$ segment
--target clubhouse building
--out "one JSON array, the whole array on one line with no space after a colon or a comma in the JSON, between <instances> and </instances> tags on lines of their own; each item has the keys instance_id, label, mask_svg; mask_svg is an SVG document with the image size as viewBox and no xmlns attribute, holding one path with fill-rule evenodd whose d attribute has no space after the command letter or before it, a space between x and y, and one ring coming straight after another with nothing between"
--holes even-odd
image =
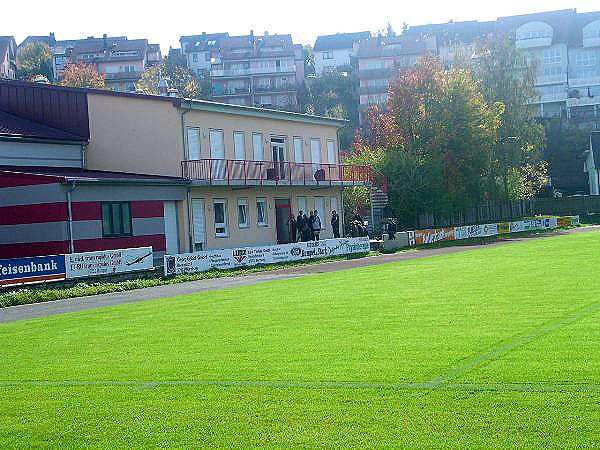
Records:
<instances>
[{"instance_id":1,"label":"clubhouse building","mask_svg":"<svg viewBox=\"0 0 600 450\"><path fill-rule=\"evenodd\" d=\"M322 238L334 237L329 219L334 209L343 217L342 190L350 186L383 187L382 178L367 167L340 164L337 133L345 121L302 114L170 97L85 89L76 89L40 84L0 80L0 259L8 258L145 246L153 247L158 262L163 255L203 250L284 243L293 240L288 219L300 211L318 210L324 227Z\"/></svg>"}]
</instances>

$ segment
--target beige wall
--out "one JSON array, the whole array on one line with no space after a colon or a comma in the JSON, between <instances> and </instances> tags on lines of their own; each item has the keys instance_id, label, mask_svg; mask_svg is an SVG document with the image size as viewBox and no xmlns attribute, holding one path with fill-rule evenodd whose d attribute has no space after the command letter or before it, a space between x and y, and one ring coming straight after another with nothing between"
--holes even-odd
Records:
<instances>
[{"instance_id":1,"label":"beige wall","mask_svg":"<svg viewBox=\"0 0 600 450\"><path fill-rule=\"evenodd\" d=\"M311 162L310 138L318 138L321 142L321 163L328 163L327 152L327 140L333 140L335 144L336 161L331 163L338 163L337 127L333 126L322 125L282 120L269 119L202 111L191 111L185 115L185 127L200 128L201 144L201 159L211 158L210 151L209 133L210 129L223 130L225 149L225 159L235 159L233 132L238 131L244 132L245 150L246 160L253 160L252 133L259 133L263 134L264 154L265 160L271 160L270 137L285 137L286 149L286 160L294 162L293 137L303 137L303 162Z\"/></svg>"},{"instance_id":2,"label":"beige wall","mask_svg":"<svg viewBox=\"0 0 600 450\"><path fill-rule=\"evenodd\" d=\"M325 201L325 216L321 218L322 225L325 229L321 234L321 238L332 238L333 234L330 222L332 197L337 198L338 212L342 215L341 188L323 188L319 189L299 188L255 188L243 189L213 188L191 188L191 199L204 199L206 242L205 249L229 248L241 246L251 246L277 244L276 233L275 199L290 199L292 214L297 217L298 211L298 197L306 197L307 210L315 210L315 197L323 197ZM213 203L214 199L225 199L227 203L228 238L216 237L214 221ZM238 199L247 199L249 207L249 228L240 228L238 224ZM181 234L181 248L190 251L189 242L193 234L188 227L187 211L180 211L184 214L180 221L182 225ZM265 198L267 202L267 212L268 222L267 226L257 226L256 198Z\"/></svg>"},{"instance_id":3,"label":"beige wall","mask_svg":"<svg viewBox=\"0 0 600 450\"><path fill-rule=\"evenodd\" d=\"M88 94L88 101L91 139L86 151L86 168L93 170L105 170L181 177L181 161L183 157L182 135L180 114L169 101L133 98L110 95Z\"/></svg>"},{"instance_id":4,"label":"beige wall","mask_svg":"<svg viewBox=\"0 0 600 450\"><path fill-rule=\"evenodd\" d=\"M108 95L88 94L91 139L86 152L87 169L107 170L169 176L181 176L181 161L187 158L183 143L181 116L182 111L174 107L170 101ZM253 160L252 133L261 133L263 138L264 160L272 160L270 145L270 137L284 137L287 161L294 161L293 137L301 137L303 141L303 162L311 162L310 139L315 138L320 140L322 163L339 163L337 126L244 116L235 114L192 110L184 114L184 127L200 128L201 159L210 158L209 131L213 129L223 130L225 149L225 159L235 159L233 132L244 131L245 141L245 156L247 160ZM334 141L336 162L328 161L327 140Z\"/></svg>"}]
</instances>

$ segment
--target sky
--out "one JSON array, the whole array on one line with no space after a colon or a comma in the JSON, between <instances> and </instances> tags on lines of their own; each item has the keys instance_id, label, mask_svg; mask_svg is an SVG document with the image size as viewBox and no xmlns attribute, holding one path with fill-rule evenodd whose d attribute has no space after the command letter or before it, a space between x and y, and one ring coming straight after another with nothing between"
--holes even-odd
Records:
<instances>
[{"instance_id":1,"label":"sky","mask_svg":"<svg viewBox=\"0 0 600 450\"><path fill-rule=\"evenodd\" d=\"M172 2L160 0L133 1L129 0L104 0L88 9L82 0L36 0L24 2L6 0L1 6L0 15L10 20L4 20L0 35L14 35L18 43L28 35L46 35L53 30L58 39L72 39L90 36L115 35L127 35L130 39L147 38L151 42L160 44L164 54L171 47L179 47L179 36L209 32L228 32L232 34L247 34L252 28L256 34L269 33L291 33L295 43L313 44L318 35L357 31L375 31L384 29L389 21L395 30L400 31L404 22L410 25L466 20L491 20L504 16L560 9L575 8L580 12L600 10L600 0L446 0L442 1L372 0L303 0L297 1L253 0L176 0Z\"/></svg>"}]
</instances>

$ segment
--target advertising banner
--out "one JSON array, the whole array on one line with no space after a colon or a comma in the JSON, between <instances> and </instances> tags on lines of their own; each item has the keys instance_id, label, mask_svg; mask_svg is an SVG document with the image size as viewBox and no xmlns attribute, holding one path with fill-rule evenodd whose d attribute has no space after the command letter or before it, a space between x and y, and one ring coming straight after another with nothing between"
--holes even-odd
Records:
<instances>
[{"instance_id":1,"label":"advertising banner","mask_svg":"<svg viewBox=\"0 0 600 450\"><path fill-rule=\"evenodd\" d=\"M65 259L64 255L49 256L31 257L0 260L0 285L19 284L31 283L54 280L63 280L65 277Z\"/></svg>"},{"instance_id":2,"label":"advertising banner","mask_svg":"<svg viewBox=\"0 0 600 450\"><path fill-rule=\"evenodd\" d=\"M152 269L153 267L153 251L152 247L142 247L138 248L133 248L69 254L65 255L66 275L67 279L106 275Z\"/></svg>"},{"instance_id":3,"label":"advertising banner","mask_svg":"<svg viewBox=\"0 0 600 450\"><path fill-rule=\"evenodd\" d=\"M511 223L509 222L502 222L497 224L498 234L507 234L511 232Z\"/></svg>"},{"instance_id":4,"label":"advertising banner","mask_svg":"<svg viewBox=\"0 0 600 450\"><path fill-rule=\"evenodd\" d=\"M455 230L455 235L457 240L468 239L480 237L484 237L491 236L498 234L498 226L494 223L495 224L472 225L468 226L456 227Z\"/></svg>"},{"instance_id":5,"label":"advertising banner","mask_svg":"<svg viewBox=\"0 0 600 450\"><path fill-rule=\"evenodd\" d=\"M557 227L568 227L576 225L579 225L580 221L579 216L565 216L563 217L558 217L557 220Z\"/></svg>"},{"instance_id":6,"label":"advertising banner","mask_svg":"<svg viewBox=\"0 0 600 450\"><path fill-rule=\"evenodd\" d=\"M244 266L249 266L318 258L356 253L364 253L370 250L369 237L359 237L357 238L344 238L266 246L215 250L175 255L168 255L164 257L164 265L165 275L172 275L205 271L213 269L229 269Z\"/></svg>"},{"instance_id":7,"label":"advertising banner","mask_svg":"<svg viewBox=\"0 0 600 450\"><path fill-rule=\"evenodd\" d=\"M417 230L414 233L414 237L415 245L429 244L441 241L450 241L455 240L455 228L437 228L439 229Z\"/></svg>"}]
</instances>

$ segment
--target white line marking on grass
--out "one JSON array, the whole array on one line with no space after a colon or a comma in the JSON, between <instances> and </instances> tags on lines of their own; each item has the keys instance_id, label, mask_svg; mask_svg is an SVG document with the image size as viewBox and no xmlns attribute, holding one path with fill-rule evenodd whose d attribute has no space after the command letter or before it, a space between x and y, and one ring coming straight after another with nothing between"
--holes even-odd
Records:
<instances>
[{"instance_id":1,"label":"white line marking on grass","mask_svg":"<svg viewBox=\"0 0 600 450\"><path fill-rule=\"evenodd\" d=\"M492 391L496 392L511 391L542 392L579 392L583 391L594 392L600 391L600 384L582 384L518 383L496 384L464 383L455 383L433 384L429 382L419 383L369 382L335 382L303 381L229 380L136 380L113 381L109 380L88 381L82 380L48 381L39 380L17 381L0 381L0 387L17 386L42 387L109 387L114 386L133 387L139 390L163 387L182 387L205 386L228 387L327 389L380 389L387 390L462 391Z\"/></svg>"},{"instance_id":2,"label":"white line marking on grass","mask_svg":"<svg viewBox=\"0 0 600 450\"><path fill-rule=\"evenodd\" d=\"M515 349L530 343L540 337L544 336L573 323L595 312L600 309L600 302L595 302L557 320L551 321L535 329L528 334L514 337L504 344L485 353L477 356L437 377L427 382L434 387L444 384L460 376L481 365L504 355Z\"/></svg>"}]
</instances>

